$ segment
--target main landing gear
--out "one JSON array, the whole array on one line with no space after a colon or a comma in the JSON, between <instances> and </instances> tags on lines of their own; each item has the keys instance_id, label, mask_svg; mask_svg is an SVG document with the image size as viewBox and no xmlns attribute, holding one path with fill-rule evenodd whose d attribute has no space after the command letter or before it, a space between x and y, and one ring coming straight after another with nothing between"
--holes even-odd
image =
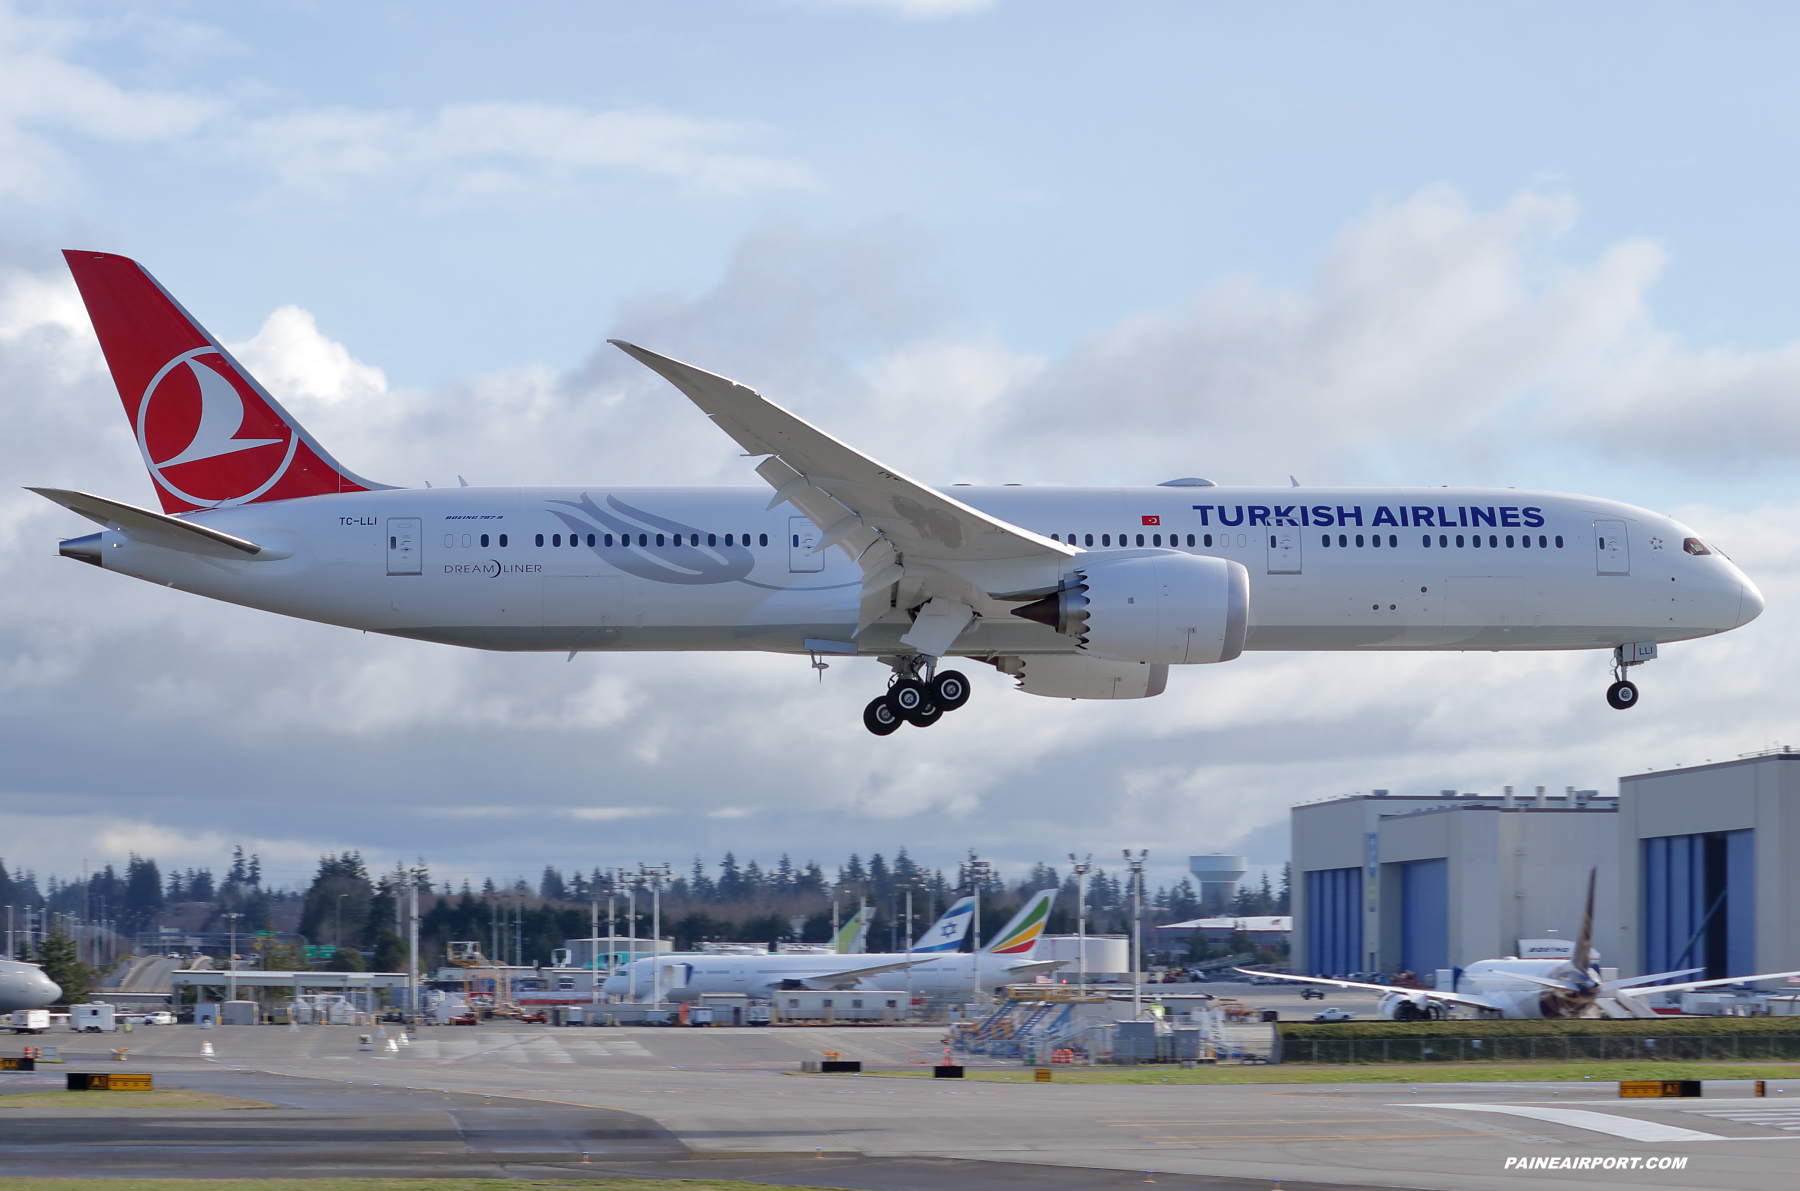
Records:
<instances>
[{"instance_id":1,"label":"main landing gear","mask_svg":"<svg viewBox=\"0 0 1800 1191\"><path fill-rule=\"evenodd\" d=\"M871 701L865 708L863 715L864 724L871 733L882 737L897 731L904 722L925 728L938 721L944 713L958 709L967 702L970 694L969 681L963 673L954 670L935 673L935 659L912 657L889 659L895 670L887 693ZM920 677L921 666L925 667L925 677Z\"/></svg>"},{"instance_id":2,"label":"main landing gear","mask_svg":"<svg viewBox=\"0 0 1800 1191\"><path fill-rule=\"evenodd\" d=\"M1635 684L1626 678L1629 668L1656 658L1656 647L1654 643L1624 644L1615 648L1613 671L1614 680L1607 690L1606 697L1609 706L1616 710L1626 710L1636 706L1639 700L1639 692Z\"/></svg>"}]
</instances>

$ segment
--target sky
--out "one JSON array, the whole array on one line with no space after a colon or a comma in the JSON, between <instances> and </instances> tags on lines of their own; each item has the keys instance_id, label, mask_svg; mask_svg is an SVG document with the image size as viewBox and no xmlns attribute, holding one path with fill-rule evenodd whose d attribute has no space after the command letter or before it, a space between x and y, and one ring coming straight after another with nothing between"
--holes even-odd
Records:
<instances>
[{"instance_id":1,"label":"sky","mask_svg":"<svg viewBox=\"0 0 1800 1191\"><path fill-rule=\"evenodd\" d=\"M1223 851L1278 869L1291 805L1372 789L1611 788L1620 774L1731 757L1790 740L1781 665L1800 643L1800 502L1791 479L1800 426L1800 80L1787 60L1800 12L1782 4L1366 5L815 0L680 4L0 3L0 696L0 858L46 876L141 855L216 868L241 843L279 884L306 881L321 853L359 848L374 867L422 857L443 880L722 857L839 861L899 847L946 868L974 849L1011 875L1079 851L1114 869L1121 848L1150 848L1151 884L1177 880L1189 854ZM150 487L59 250L117 251L139 259L351 469L387 483L759 483L731 443L663 383L604 344L624 337L739 379L870 454L937 482L1146 483L1193 474L1228 483L1515 485L1603 495L1678 516L1728 551L1769 599L1762 619L1721 639L1677 645L1636 674L1644 703L1624 716L1606 708L1604 654L1249 655L1223 666L1177 670L1161 698L1112 706L1034 699L984 671L969 706L931 729L871 738L858 715L886 675L876 662L709 655L489 655L293 622L96 572L54 555L86 523L20 489L51 484L152 504Z\"/></svg>"}]
</instances>

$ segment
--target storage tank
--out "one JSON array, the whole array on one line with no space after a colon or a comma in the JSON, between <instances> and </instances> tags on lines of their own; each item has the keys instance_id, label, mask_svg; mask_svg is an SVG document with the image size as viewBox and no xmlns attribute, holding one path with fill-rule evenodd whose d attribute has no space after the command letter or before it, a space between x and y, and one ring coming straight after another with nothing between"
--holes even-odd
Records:
<instances>
[{"instance_id":1,"label":"storage tank","mask_svg":"<svg viewBox=\"0 0 1800 1191\"><path fill-rule=\"evenodd\" d=\"M1189 863L1190 871L1199 885L1199 895L1203 907L1212 908L1216 899L1228 906L1234 897L1237 884L1248 870L1247 857L1212 854L1204 856L1191 856Z\"/></svg>"}]
</instances>

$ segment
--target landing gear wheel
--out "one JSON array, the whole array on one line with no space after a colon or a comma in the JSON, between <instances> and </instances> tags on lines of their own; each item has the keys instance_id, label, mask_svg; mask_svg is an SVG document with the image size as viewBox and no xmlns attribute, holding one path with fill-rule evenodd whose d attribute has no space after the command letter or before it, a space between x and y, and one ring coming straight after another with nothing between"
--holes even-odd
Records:
<instances>
[{"instance_id":1,"label":"landing gear wheel","mask_svg":"<svg viewBox=\"0 0 1800 1191\"><path fill-rule=\"evenodd\" d=\"M1609 706L1616 710L1625 710L1636 706L1639 698L1637 686L1629 680L1615 681L1608 689L1606 696Z\"/></svg>"},{"instance_id":2,"label":"landing gear wheel","mask_svg":"<svg viewBox=\"0 0 1800 1191\"><path fill-rule=\"evenodd\" d=\"M969 681L963 673L951 670L937 675L931 687L932 700L944 711L954 711L963 706L970 697Z\"/></svg>"},{"instance_id":3,"label":"landing gear wheel","mask_svg":"<svg viewBox=\"0 0 1800 1191\"><path fill-rule=\"evenodd\" d=\"M866 707L863 714L864 725L871 733L880 736L886 736L898 730L902 721L894 712L886 696L874 698Z\"/></svg>"},{"instance_id":4,"label":"landing gear wheel","mask_svg":"<svg viewBox=\"0 0 1800 1191\"><path fill-rule=\"evenodd\" d=\"M927 727L939 720L943 713L942 706L927 698L911 711L902 714L907 721L917 727Z\"/></svg>"},{"instance_id":5,"label":"landing gear wheel","mask_svg":"<svg viewBox=\"0 0 1800 1191\"><path fill-rule=\"evenodd\" d=\"M909 718L923 704L928 701L928 693L923 683L913 678L903 678L893 682L886 696L897 715Z\"/></svg>"}]
</instances>

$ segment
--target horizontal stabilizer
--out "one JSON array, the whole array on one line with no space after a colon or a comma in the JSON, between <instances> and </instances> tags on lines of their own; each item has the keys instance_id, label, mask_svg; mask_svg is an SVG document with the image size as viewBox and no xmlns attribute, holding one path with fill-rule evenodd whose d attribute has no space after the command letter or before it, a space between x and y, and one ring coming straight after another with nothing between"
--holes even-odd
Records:
<instances>
[{"instance_id":1,"label":"horizontal stabilizer","mask_svg":"<svg viewBox=\"0 0 1800 1191\"><path fill-rule=\"evenodd\" d=\"M212 557L240 559L267 556L262 546L248 540L155 511L75 491L30 487L28 489L84 517L142 543Z\"/></svg>"}]
</instances>

